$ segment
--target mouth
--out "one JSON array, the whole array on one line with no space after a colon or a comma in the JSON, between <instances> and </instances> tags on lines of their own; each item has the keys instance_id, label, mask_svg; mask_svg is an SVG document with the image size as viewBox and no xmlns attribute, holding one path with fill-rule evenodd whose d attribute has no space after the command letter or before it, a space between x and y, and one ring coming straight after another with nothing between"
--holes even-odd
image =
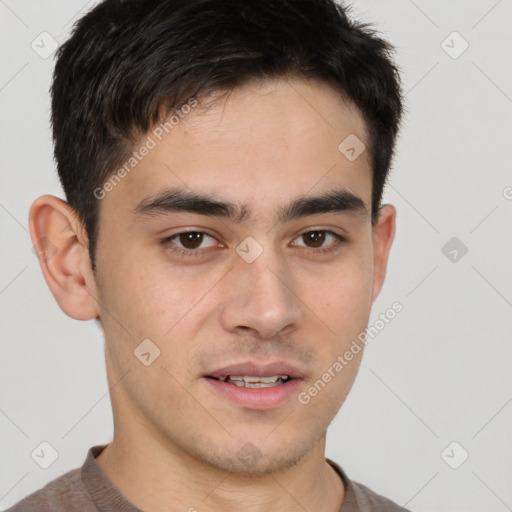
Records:
<instances>
[{"instance_id":1,"label":"mouth","mask_svg":"<svg viewBox=\"0 0 512 512\"><path fill-rule=\"evenodd\" d=\"M285 402L297 391L303 381L303 373L296 368L287 364L279 363L268 365L259 365L252 363L235 365L218 370L204 376L205 381L216 394L242 407L252 409L265 409L277 407Z\"/></svg>"},{"instance_id":2,"label":"mouth","mask_svg":"<svg viewBox=\"0 0 512 512\"><path fill-rule=\"evenodd\" d=\"M241 387L252 388L267 388L281 385L290 380L289 375L278 375L274 376L265 377L251 376L230 376L222 377L216 380Z\"/></svg>"}]
</instances>

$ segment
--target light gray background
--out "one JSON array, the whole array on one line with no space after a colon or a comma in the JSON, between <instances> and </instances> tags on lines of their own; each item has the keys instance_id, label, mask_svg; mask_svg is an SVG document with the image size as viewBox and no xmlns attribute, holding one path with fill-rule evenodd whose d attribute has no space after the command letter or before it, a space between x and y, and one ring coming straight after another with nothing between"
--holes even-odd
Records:
<instances>
[{"instance_id":1,"label":"light gray background","mask_svg":"<svg viewBox=\"0 0 512 512\"><path fill-rule=\"evenodd\" d=\"M354 15L375 23L382 34L397 46L408 110L398 147L398 154L385 199L398 207L397 234L383 291L374 306L371 323L395 301L401 301L405 309L370 342L352 392L329 430L327 455L341 464L350 476L415 511L486 512L512 510L512 443L511 244L512 178L511 171L512 115L512 2L508 0L455 1L361 0L354 2ZM46 192L61 195L52 158L48 90L54 63L53 56L43 60L30 45L45 30L61 43L67 37L73 21L94 4L78 0L56 2L0 0L1 77L0 82L1 126L0 248L2 261L0 269L1 350L0 367L0 509L4 509L66 471L82 464L89 446L111 441L112 421L100 331L93 322L83 323L67 318L58 308L45 284L27 232L28 209L33 198ZM57 449L59 457L48 470L41 469L29 455L44 440ZM451 469L440 454L454 440L470 455L458 469ZM441 250L453 236L467 245L468 253L453 263ZM441 44L454 56L465 43L451 32L457 31L470 46L458 59L447 54ZM447 453L451 464L460 460L461 447Z\"/></svg>"}]
</instances>

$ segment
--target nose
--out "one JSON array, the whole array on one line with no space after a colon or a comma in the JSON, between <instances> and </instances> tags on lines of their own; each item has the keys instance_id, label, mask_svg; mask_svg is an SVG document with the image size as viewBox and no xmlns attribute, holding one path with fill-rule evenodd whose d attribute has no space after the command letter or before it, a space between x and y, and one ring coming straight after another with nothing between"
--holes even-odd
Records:
<instances>
[{"instance_id":1,"label":"nose","mask_svg":"<svg viewBox=\"0 0 512 512\"><path fill-rule=\"evenodd\" d=\"M250 335L257 339L271 339L284 334L296 328L302 317L302 311L293 278L286 264L272 250L266 249L253 263L248 263L241 258L236 261L229 277L224 284L223 293L224 301L221 313L221 322L225 330L243 336Z\"/></svg>"}]
</instances>

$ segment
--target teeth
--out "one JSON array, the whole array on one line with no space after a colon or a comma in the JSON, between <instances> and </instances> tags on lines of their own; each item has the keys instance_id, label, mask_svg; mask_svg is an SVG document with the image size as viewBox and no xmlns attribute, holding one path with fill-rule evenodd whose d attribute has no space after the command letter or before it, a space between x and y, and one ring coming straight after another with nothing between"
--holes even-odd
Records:
<instances>
[{"instance_id":1,"label":"teeth","mask_svg":"<svg viewBox=\"0 0 512 512\"><path fill-rule=\"evenodd\" d=\"M259 382L264 383L272 383L277 382L280 378L280 376L263 377L251 376L244 376L243 379L246 383L255 383Z\"/></svg>"},{"instance_id":2,"label":"teeth","mask_svg":"<svg viewBox=\"0 0 512 512\"><path fill-rule=\"evenodd\" d=\"M279 382L267 383L260 382L254 383L243 382L243 383L238 382L234 383L238 386L241 386L249 388L261 388L274 387L279 385L283 382L280 381Z\"/></svg>"},{"instance_id":3,"label":"teeth","mask_svg":"<svg viewBox=\"0 0 512 512\"><path fill-rule=\"evenodd\" d=\"M276 386L282 384L287 381L289 377L285 375L277 375L275 376L264 377L254 376L230 376L222 377L218 380L225 382L229 382L236 385L240 387L259 388L271 387Z\"/></svg>"}]
</instances>

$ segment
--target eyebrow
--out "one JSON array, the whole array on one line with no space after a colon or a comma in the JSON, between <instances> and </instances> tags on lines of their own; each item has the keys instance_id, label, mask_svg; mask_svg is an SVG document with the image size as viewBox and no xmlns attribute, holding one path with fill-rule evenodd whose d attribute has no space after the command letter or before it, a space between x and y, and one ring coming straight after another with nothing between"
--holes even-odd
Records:
<instances>
[{"instance_id":1,"label":"eyebrow","mask_svg":"<svg viewBox=\"0 0 512 512\"><path fill-rule=\"evenodd\" d=\"M238 223L251 220L251 216L246 206L221 199L211 194L194 192L183 188L173 188L142 200L133 211L136 215L147 216L154 216L180 212L185 212L212 217L225 219ZM353 214L365 217L369 215L368 209L362 199L348 190L337 188L319 195L298 197L286 205L279 207L276 212L277 222L289 222L306 216L325 213L344 213Z\"/></svg>"}]
</instances>

